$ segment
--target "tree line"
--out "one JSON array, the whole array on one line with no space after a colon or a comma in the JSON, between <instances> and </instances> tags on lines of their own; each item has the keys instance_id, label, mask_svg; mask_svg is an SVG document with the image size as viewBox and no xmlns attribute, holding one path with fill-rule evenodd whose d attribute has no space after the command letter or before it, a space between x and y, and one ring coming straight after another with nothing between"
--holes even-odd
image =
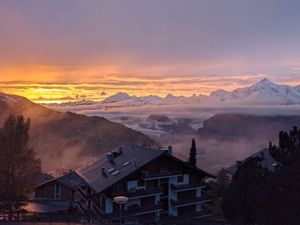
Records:
<instances>
[{"instance_id":1,"label":"tree line","mask_svg":"<svg viewBox=\"0 0 300 225\"><path fill-rule=\"evenodd\" d=\"M289 132L280 131L279 136L279 144L275 145L270 142L268 150L273 159L277 162L273 164L273 171L263 167L261 162L265 158L261 156L251 157L238 164L237 170L230 181L229 177L224 170L220 171L216 181L212 185L215 198L220 200L214 202L219 205L220 212L228 221L240 224L281 225L296 225L300 224L300 129L295 127Z\"/></svg>"}]
</instances>

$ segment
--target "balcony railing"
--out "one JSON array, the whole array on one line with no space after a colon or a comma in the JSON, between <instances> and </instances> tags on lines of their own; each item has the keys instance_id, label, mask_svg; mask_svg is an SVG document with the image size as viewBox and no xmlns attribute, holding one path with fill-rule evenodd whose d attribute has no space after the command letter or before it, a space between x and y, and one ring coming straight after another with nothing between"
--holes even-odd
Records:
<instances>
[{"instance_id":1,"label":"balcony railing","mask_svg":"<svg viewBox=\"0 0 300 225\"><path fill-rule=\"evenodd\" d=\"M158 204L156 205L148 205L132 208L126 210L122 210L121 215L123 217L133 216L138 215L146 214L154 212L161 211L163 210L163 208L162 204ZM113 213L107 214L105 214L105 216L110 217L114 217L116 218L120 216L120 214L118 211Z\"/></svg>"},{"instance_id":2,"label":"balcony railing","mask_svg":"<svg viewBox=\"0 0 300 225\"><path fill-rule=\"evenodd\" d=\"M194 198L179 200L172 200L171 198L171 202L172 206L177 207L181 207L183 206L196 204L201 203L212 201L212 199L208 196L203 196L201 197Z\"/></svg>"},{"instance_id":3,"label":"balcony railing","mask_svg":"<svg viewBox=\"0 0 300 225\"><path fill-rule=\"evenodd\" d=\"M117 192L113 193L113 197L118 196L120 195L125 196L130 199L133 198L137 198L145 196L155 195L158 194L162 194L163 192L163 188L161 187L157 187L155 188L140 189L124 192Z\"/></svg>"},{"instance_id":4,"label":"balcony railing","mask_svg":"<svg viewBox=\"0 0 300 225\"><path fill-rule=\"evenodd\" d=\"M167 170L163 170L157 173L153 173L149 174L146 173L142 175L142 178L146 179L150 179L160 177L165 177L181 175L181 171L177 170L173 170L171 171Z\"/></svg>"},{"instance_id":5,"label":"balcony railing","mask_svg":"<svg viewBox=\"0 0 300 225\"><path fill-rule=\"evenodd\" d=\"M136 208L128 209L128 210L124 212L129 215L139 215L153 212L163 210L163 208L162 204L157 204L159 205L142 206L140 208Z\"/></svg>"},{"instance_id":6,"label":"balcony railing","mask_svg":"<svg viewBox=\"0 0 300 225\"><path fill-rule=\"evenodd\" d=\"M171 184L171 190L178 192L179 191L183 191L187 190L194 189L198 188L203 187L205 186L204 182L198 182L200 183L192 184Z\"/></svg>"}]
</instances>

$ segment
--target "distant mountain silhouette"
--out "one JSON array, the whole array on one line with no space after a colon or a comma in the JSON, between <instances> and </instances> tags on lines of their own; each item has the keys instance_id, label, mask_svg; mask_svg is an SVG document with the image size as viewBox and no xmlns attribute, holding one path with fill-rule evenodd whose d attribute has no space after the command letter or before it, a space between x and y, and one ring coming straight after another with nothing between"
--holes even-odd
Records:
<instances>
[{"instance_id":1,"label":"distant mountain silhouette","mask_svg":"<svg viewBox=\"0 0 300 225\"><path fill-rule=\"evenodd\" d=\"M23 97L0 93L0 123L1 127L6 118L11 114L23 115L30 118L32 122L31 135L32 145L40 158L42 159L43 167L46 170L60 169L64 168L65 170L83 165L92 159L106 153L121 144L126 143L156 145L153 141L145 135L120 124L108 120L102 117L95 116L91 117L68 112L66 113L58 112L40 105L34 103Z\"/></svg>"},{"instance_id":2,"label":"distant mountain silhouette","mask_svg":"<svg viewBox=\"0 0 300 225\"><path fill-rule=\"evenodd\" d=\"M206 150L204 154L198 153L198 162L200 167L207 168L211 171L217 172L221 167L228 167L236 163L237 160L242 160L251 155L256 153L260 150L268 147L269 140L277 144L278 142L278 135L281 130L289 131L294 126L300 127L300 116L260 116L240 114L218 114L203 122L203 127L198 130L198 135L195 137L199 148Z\"/></svg>"},{"instance_id":3,"label":"distant mountain silhouette","mask_svg":"<svg viewBox=\"0 0 300 225\"><path fill-rule=\"evenodd\" d=\"M230 140L240 139L242 138L251 140L258 139L263 139L267 141L273 140L271 141L277 140L279 131L284 130L288 131L295 126L300 127L300 116L260 116L240 114L218 114L203 122L203 127L198 130L198 133L204 138L215 138L221 140L225 139Z\"/></svg>"}]
</instances>

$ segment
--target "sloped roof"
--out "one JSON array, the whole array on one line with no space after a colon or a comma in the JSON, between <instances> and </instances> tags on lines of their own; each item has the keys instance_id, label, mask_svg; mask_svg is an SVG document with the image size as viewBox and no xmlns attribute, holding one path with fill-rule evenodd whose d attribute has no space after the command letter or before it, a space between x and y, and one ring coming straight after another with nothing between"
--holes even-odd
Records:
<instances>
[{"instance_id":1,"label":"sloped roof","mask_svg":"<svg viewBox=\"0 0 300 225\"><path fill-rule=\"evenodd\" d=\"M197 167L192 166L188 163L172 155L167 154L167 158L168 157L182 164L190 169L194 170L196 172L201 174L205 177L213 178L217 178L215 176Z\"/></svg>"},{"instance_id":2,"label":"sloped roof","mask_svg":"<svg viewBox=\"0 0 300 225\"><path fill-rule=\"evenodd\" d=\"M106 155L86 168L80 169L76 171L96 192L100 192L117 182L126 176L132 173L149 162L157 158L165 153L165 151L151 149L150 147L142 145L131 145L127 144L121 146L122 153L114 158L113 157L113 162L108 161ZM102 174L102 168L105 168L105 175ZM114 152L118 152L118 148L117 150Z\"/></svg>"},{"instance_id":3,"label":"sloped roof","mask_svg":"<svg viewBox=\"0 0 300 225\"><path fill-rule=\"evenodd\" d=\"M274 160L270 154L268 149L266 148L264 149L263 149L242 160L241 162L243 162L251 157L261 157L262 160L260 162L261 166L266 168L271 171L273 171L275 168L275 164L276 166L277 162L275 159ZM231 174L234 174L237 170L237 163L235 163L235 164L227 168L226 171L227 171Z\"/></svg>"},{"instance_id":4,"label":"sloped roof","mask_svg":"<svg viewBox=\"0 0 300 225\"><path fill-rule=\"evenodd\" d=\"M144 145L133 145L128 144L120 146L122 154L119 154L119 149L114 150L116 151L110 152L116 154L112 161L109 161L106 156L101 157L100 159L86 167L70 172L59 177L56 177L46 182L39 184L37 187L53 181L58 182L73 189L75 189L83 185L88 185L98 193L103 191L119 181L125 177L131 174L143 166L156 159L164 155L165 156L170 158L204 176L209 177L215 177L210 174L206 172L195 167L191 166L185 162L169 154L167 154L166 150L156 150ZM105 175L102 174L102 168L106 169L105 170Z\"/></svg>"},{"instance_id":5,"label":"sloped roof","mask_svg":"<svg viewBox=\"0 0 300 225\"><path fill-rule=\"evenodd\" d=\"M85 182L75 171L71 171L71 172L65 174L61 176L57 177L54 178L40 184L35 187L38 187L50 182L55 181L72 189L74 189L84 184L85 184Z\"/></svg>"}]
</instances>

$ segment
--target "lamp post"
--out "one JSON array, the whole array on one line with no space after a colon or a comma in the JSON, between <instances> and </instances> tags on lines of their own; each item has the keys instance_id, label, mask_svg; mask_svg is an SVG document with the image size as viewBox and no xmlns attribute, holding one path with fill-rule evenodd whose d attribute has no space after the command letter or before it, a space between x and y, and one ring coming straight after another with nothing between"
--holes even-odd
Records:
<instances>
[{"instance_id":1,"label":"lamp post","mask_svg":"<svg viewBox=\"0 0 300 225\"><path fill-rule=\"evenodd\" d=\"M118 204L120 208L119 209L119 224L123 223L122 222L121 216L123 215L121 213L122 209L122 205L126 204L128 202L128 198L124 196L117 196L115 197L114 197L113 201L117 204Z\"/></svg>"}]
</instances>

